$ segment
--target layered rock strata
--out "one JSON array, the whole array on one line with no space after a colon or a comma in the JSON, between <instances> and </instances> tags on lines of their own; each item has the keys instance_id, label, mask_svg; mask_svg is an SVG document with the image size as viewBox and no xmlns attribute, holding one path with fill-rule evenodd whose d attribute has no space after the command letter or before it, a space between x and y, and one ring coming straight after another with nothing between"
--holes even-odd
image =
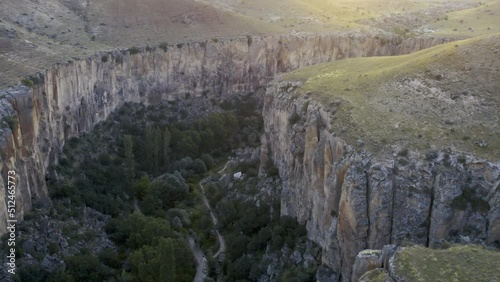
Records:
<instances>
[{"instance_id":1,"label":"layered rock strata","mask_svg":"<svg viewBox=\"0 0 500 282\"><path fill-rule=\"evenodd\" d=\"M432 247L437 246L444 240L483 243L500 242L500 164L487 161L448 150L434 152L431 157L417 151L405 151L404 162L400 161L403 157L395 153L374 155L353 144L347 144L334 129L336 107L334 103L327 107L313 99L306 96L298 96L295 90L301 83L278 81L268 87L264 101L265 134L263 138L263 162L270 160L279 169L283 184L281 196L281 214L296 217L299 222L306 224L309 238L323 247L323 262L336 271L341 281L350 281L356 254L365 249L382 249L384 245L397 244L408 241Z\"/></svg>"},{"instance_id":2,"label":"layered rock strata","mask_svg":"<svg viewBox=\"0 0 500 282\"><path fill-rule=\"evenodd\" d=\"M151 104L178 99L219 99L241 92L251 92L262 86L277 73L285 72L304 66L350 57L393 55L408 53L441 43L446 39L425 38L401 40L397 37L347 33L341 34L292 36L248 37L171 45L163 45L157 48L133 49L97 54L86 59L54 65L33 79L34 85L31 89L21 87L0 92L1 112L3 118L0 139L0 182L5 186L8 170L15 170L17 174L17 218L22 219L23 213L31 207L32 202L47 196L46 178L48 166L56 163L65 141L72 137L87 132L125 102L135 102ZM6 232L6 195L4 189L0 194L0 233Z\"/></svg>"}]
</instances>

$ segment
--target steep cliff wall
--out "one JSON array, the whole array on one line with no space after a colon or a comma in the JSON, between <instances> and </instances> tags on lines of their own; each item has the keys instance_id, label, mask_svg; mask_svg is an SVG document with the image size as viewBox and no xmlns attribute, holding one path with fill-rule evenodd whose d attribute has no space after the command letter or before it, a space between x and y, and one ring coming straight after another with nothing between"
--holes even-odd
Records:
<instances>
[{"instance_id":1,"label":"steep cliff wall","mask_svg":"<svg viewBox=\"0 0 500 282\"><path fill-rule=\"evenodd\" d=\"M52 66L37 78L32 89L23 88L9 89L0 93L2 105L2 115L14 119L18 125L9 129L6 122L2 123L0 150L0 182L5 186L8 170L15 170L18 176L17 185L17 218L22 219L24 212L30 209L32 201L48 196L45 181L48 166L55 163L66 139L87 132L125 102L129 101L150 104L173 99L188 99L205 97L211 99L217 99L241 92L250 92L263 85L277 73L289 71L304 66L349 57L392 55L411 52L447 41L443 39L421 38L402 41L397 37L346 33L344 34L260 37L249 37L188 43L143 50L116 51L98 54L86 59ZM6 231L5 189L0 194L0 234Z\"/></svg>"},{"instance_id":2,"label":"steep cliff wall","mask_svg":"<svg viewBox=\"0 0 500 282\"><path fill-rule=\"evenodd\" d=\"M342 106L335 102L325 105L306 95L299 96L296 90L303 85L299 82L277 81L267 87L263 114L265 122L265 135L263 139L263 159L270 158L278 168L283 182L281 213L295 217L302 223L306 223L309 237L323 247L323 262L336 271L343 281L350 281L351 269L357 254L364 249L381 249L385 245L409 241L429 246L438 246L441 240L491 243L500 240L500 163L489 162L448 150L435 151L431 155L415 151L369 153L356 144L347 144L334 129L337 113Z\"/></svg>"}]
</instances>

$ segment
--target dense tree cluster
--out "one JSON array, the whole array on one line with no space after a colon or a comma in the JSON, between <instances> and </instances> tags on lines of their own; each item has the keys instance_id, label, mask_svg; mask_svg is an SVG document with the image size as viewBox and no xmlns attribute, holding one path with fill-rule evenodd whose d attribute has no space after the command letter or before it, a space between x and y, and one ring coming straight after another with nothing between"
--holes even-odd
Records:
<instances>
[{"instance_id":1,"label":"dense tree cluster","mask_svg":"<svg viewBox=\"0 0 500 282\"><path fill-rule=\"evenodd\" d=\"M57 166L53 168L57 177L48 177L49 191L57 207L66 207L68 215L78 216L75 207L86 206L113 217L106 227L107 236L119 246L117 250L106 248L95 257L82 249L81 253L65 257L65 269L50 273L41 269L40 264L22 266L16 279L20 281L101 281L108 280L135 281L192 281L195 271L195 262L187 243L188 230L194 230L203 248L209 249L217 243L211 219L196 191L200 176L214 166L216 160L238 146L258 146L262 122L255 99L236 99L222 105L225 111L211 113L202 118L177 120L162 115L165 107L150 108L127 104L108 119L96 126L92 132L80 138L72 138L66 143L63 156ZM265 204L258 208L243 202L231 202L220 206L221 226L228 234L228 256L230 261L225 267L230 279L244 278L250 272L247 268L255 263L247 264L248 260L255 262L253 254L262 250L270 240L273 230L269 212L269 205ZM253 176L257 174L254 168L244 172ZM183 118L189 115L180 113ZM209 260L211 266L216 262Z\"/></svg>"},{"instance_id":2,"label":"dense tree cluster","mask_svg":"<svg viewBox=\"0 0 500 282\"><path fill-rule=\"evenodd\" d=\"M219 201L217 205L217 213L219 220L219 227L225 234L227 249L227 261L225 265L225 270L228 281L236 281L242 279L249 281L257 281L265 271L265 265L262 260L264 251L268 250L279 252L285 246L288 248L293 249L298 241L305 240L306 230L304 226L298 224L294 218L288 217L280 217L278 213L271 213L272 210L279 210L279 202L261 202L257 207L254 202L236 198L231 200L227 199ZM287 281L288 278L301 278L297 281L315 281L314 278L315 269L304 269L293 266L288 266L289 270L282 274L283 281ZM218 192L211 192L211 195L216 196Z\"/></svg>"},{"instance_id":3,"label":"dense tree cluster","mask_svg":"<svg viewBox=\"0 0 500 282\"><path fill-rule=\"evenodd\" d=\"M110 237L114 241L120 246L126 247L131 250L128 260L129 268L126 274L126 281L177 281L181 282L188 281L192 281L194 275L195 263L186 241L181 234L173 230L169 222L162 218L144 216L138 212L134 212L125 219L112 219L105 228Z\"/></svg>"}]
</instances>

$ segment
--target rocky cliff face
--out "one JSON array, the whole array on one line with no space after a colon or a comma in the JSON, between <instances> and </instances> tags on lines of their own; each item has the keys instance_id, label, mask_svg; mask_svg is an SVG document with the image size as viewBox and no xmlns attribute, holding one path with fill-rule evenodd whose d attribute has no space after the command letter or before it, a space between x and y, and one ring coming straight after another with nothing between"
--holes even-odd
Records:
<instances>
[{"instance_id":1,"label":"rocky cliff face","mask_svg":"<svg viewBox=\"0 0 500 282\"><path fill-rule=\"evenodd\" d=\"M268 156L279 169L283 184L281 205L283 214L295 217L302 223L306 223L309 237L323 247L323 262L335 270L342 281L350 281L352 266L358 253L365 249L382 249L384 245L393 244L409 241L429 246L438 246L442 240L491 243L500 241L500 164L489 162L447 150L435 151L426 154L412 150L399 152L374 154L366 152L354 144L346 144L332 128L338 104L332 103L327 107L306 96L297 96L295 92L300 83L278 81L268 86L264 105L265 135L263 139L264 161Z\"/></svg>"},{"instance_id":2,"label":"rocky cliff face","mask_svg":"<svg viewBox=\"0 0 500 282\"><path fill-rule=\"evenodd\" d=\"M30 89L23 87L1 91L1 113L3 118L0 135L0 182L5 185L8 170L15 170L17 174L17 218L22 219L24 212L31 208L32 202L47 197L46 176L50 165L56 163L65 141L72 137L87 132L125 102L137 102L150 104L179 99L219 99L241 92L251 92L267 83L275 74L292 70L303 66L350 57L393 55L411 52L447 41L443 39L424 38L404 40L394 37L381 35L345 33L346 34L258 37L249 37L163 46L153 49L116 51L98 54L86 59L52 66L34 80L34 86ZM4 190L0 194L0 233L6 232L6 196ZM6 120L13 121L8 127Z\"/></svg>"}]
</instances>

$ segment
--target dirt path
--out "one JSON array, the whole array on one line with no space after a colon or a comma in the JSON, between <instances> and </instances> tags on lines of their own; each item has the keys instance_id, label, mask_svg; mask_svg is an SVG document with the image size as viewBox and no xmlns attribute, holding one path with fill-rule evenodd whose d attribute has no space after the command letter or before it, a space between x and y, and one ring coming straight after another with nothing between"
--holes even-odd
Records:
<instances>
[{"instance_id":1,"label":"dirt path","mask_svg":"<svg viewBox=\"0 0 500 282\"><path fill-rule=\"evenodd\" d=\"M190 234L188 237L188 244L194 257L196 261L196 273L193 282L203 282L207 276L209 270L207 260L205 255L201 249L196 243L193 236ZM134 209L138 212L142 214L142 212L138 204L138 199L134 197L133 202ZM206 196L205 198L203 187L202 188L204 201L206 201ZM216 231L218 236L220 235L218 231ZM214 218L212 214L212 221ZM161 177L164 175L160 176ZM201 187L201 182L200 185Z\"/></svg>"},{"instance_id":2,"label":"dirt path","mask_svg":"<svg viewBox=\"0 0 500 282\"><path fill-rule=\"evenodd\" d=\"M201 248L197 245L193 236L189 234L188 239L189 246L195 258L197 266L196 269L196 274L194 278L193 282L203 282L207 277L208 269L208 265L206 257ZM217 258L226 251L226 244L224 239L217 228L218 221L206 197L204 187L202 183L205 180L201 180L199 183L202 193L202 198L205 205L209 211L219 243L219 248L217 252L213 255L213 258ZM134 209L141 213L142 213L138 204L138 200L134 197L133 206L134 204ZM222 173L232 161L230 159L218 173Z\"/></svg>"},{"instance_id":3,"label":"dirt path","mask_svg":"<svg viewBox=\"0 0 500 282\"><path fill-rule=\"evenodd\" d=\"M218 171L218 173L222 173L227 167L231 162L232 162L234 161L230 160L229 161L228 160L222 169Z\"/></svg>"},{"instance_id":4,"label":"dirt path","mask_svg":"<svg viewBox=\"0 0 500 282\"><path fill-rule=\"evenodd\" d=\"M204 185L203 187L202 182L200 182L199 185L202 191L202 195L203 201L209 212L213 222L215 231L217 235L219 243L219 249L213 256L213 258L217 258L219 255L225 251L226 247L225 241L223 237L217 228L217 225L218 221L214 214L206 197L205 194Z\"/></svg>"},{"instance_id":5,"label":"dirt path","mask_svg":"<svg viewBox=\"0 0 500 282\"><path fill-rule=\"evenodd\" d=\"M189 246L195 258L197 263L196 272L193 282L203 282L207 276L208 271L208 267L207 260L203 252L195 242L194 238L190 235L188 236Z\"/></svg>"},{"instance_id":6,"label":"dirt path","mask_svg":"<svg viewBox=\"0 0 500 282\"><path fill-rule=\"evenodd\" d=\"M134 197L133 202L134 209L141 214L143 214L138 204L138 199Z\"/></svg>"}]
</instances>

